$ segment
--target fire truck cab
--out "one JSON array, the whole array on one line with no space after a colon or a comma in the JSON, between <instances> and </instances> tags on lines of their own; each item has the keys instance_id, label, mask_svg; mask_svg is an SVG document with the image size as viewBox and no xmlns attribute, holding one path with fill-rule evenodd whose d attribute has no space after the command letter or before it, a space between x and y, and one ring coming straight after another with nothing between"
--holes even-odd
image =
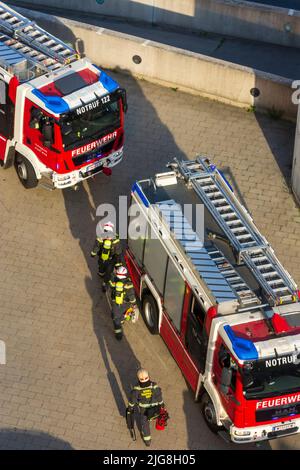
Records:
<instances>
[{"instance_id":1,"label":"fire truck cab","mask_svg":"<svg viewBox=\"0 0 300 470\"><path fill-rule=\"evenodd\" d=\"M142 307L142 314L150 333L161 335L201 405L203 416L211 430L236 443L254 442L300 432L300 294L294 281L280 263L268 242L259 231L246 209L238 200L223 174L204 157L193 161L175 161L169 165L169 171L135 183L133 187L128 229L127 264Z\"/></svg>"},{"instance_id":2,"label":"fire truck cab","mask_svg":"<svg viewBox=\"0 0 300 470\"><path fill-rule=\"evenodd\" d=\"M122 160L124 135L124 113L127 109L126 92L110 77L102 70L85 58L81 59L75 50L0 1L0 164L5 168L15 165L19 178L26 188L36 187L39 182L49 188L64 188L72 186L102 171L109 173L111 168Z\"/></svg>"}]
</instances>

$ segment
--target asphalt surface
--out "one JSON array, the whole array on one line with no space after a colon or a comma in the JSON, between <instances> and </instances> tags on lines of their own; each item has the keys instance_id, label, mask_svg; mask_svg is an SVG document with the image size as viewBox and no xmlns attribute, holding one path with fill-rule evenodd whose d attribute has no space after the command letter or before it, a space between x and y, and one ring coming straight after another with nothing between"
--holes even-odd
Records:
<instances>
[{"instance_id":1,"label":"asphalt surface","mask_svg":"<svg viewBox=\"0 0 300 470\"><path fill-rule=\"evenodd\" d=\"M193 158L200 153L211 157L223 170L252 214L258 226L271 243L277 255L298 283L300 283L300 212L288 190L286 182L289 178L292 158L294 127L291 123L277 121L242 110L118 74L112 74L128 92L129 110L126 116L125 160L114 169L111 178L101 175L84 183L77 192L71 190L49 192L41 188L28 191L20 185L14 169L0 170L0 296L0 338L6 342L8 364L0 367L0 449L145 449L138 432L136 443L131 440L125 422L124 413L130 386L135 380L136 369L140 365L149 369L153 379L160 383L171 419L165 432L153 431L152 449L211 449L257 449L254 445L231 446L209 431L177 365L160 337L150 335L141 318L136 324L125 324L125 336L121 344L115 340L108 306L100 288L96 262L90 255L99 219L95 211L102 202L117 205L119 195L129 195L134 180L150 177L164 170L166 162L175 156L182 158ZM263 443L259 449L300 449L300 435Z\"/></svg>"}]
</instances>

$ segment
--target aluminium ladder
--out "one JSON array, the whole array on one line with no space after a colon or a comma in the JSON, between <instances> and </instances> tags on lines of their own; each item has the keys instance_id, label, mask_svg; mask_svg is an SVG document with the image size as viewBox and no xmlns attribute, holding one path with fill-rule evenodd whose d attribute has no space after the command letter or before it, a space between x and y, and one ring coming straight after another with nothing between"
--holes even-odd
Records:
<instances>
[{"instance_id":1,"label":"aluminium ladder","mask_svg":"<svg viewBox=\"0 0 300 470\"><path fill-rule=\"evenodd\" d=\"M297 287L295 283L276 257L272 249L265 238L261 235L245 208L239 203L226 182L215 166L210 164L207 159L199 158L195 161L186 161L180 162L175 159L175 164L169 165L179 172L188 185L192 186L225 234L236 253L239 264L243 263L248 267L266 295L271 305L290 303L297 301Z\"/></svg>"},{"instance_id":2,"label":"aluminium ladder","mask_svg":"<svg viewBox=\"0 0 300 470\"><path fill-rule=\"evenodd\" d=\"M155 204L165 223L169 232L173 234L174 238L181 246L188 258L191 260L193 267L203 280L213 295L217 303L228 302L228 301L237 302L239 297L232 287L229 282L220 271L220 269L207 251L197 234L192 228L183 213L180 205L173 200L167 200ZM187 260L182 260L178 263L186 267Z\"/></svg>"},{"instance_id":3,"label":"aluminium ladder","mask_svg":"<svg viewBox=\"0 0 300 470\"><path fill-rule=\"evenodd\" d=\"M78 55L73 49L57 38L50 34L22 15L9 7L0 1L0 30L2 33L0 36L0 41L7 46L16 51L39 66L47 71L54 71L78 59Z\"/></svg>"}]
</instances>

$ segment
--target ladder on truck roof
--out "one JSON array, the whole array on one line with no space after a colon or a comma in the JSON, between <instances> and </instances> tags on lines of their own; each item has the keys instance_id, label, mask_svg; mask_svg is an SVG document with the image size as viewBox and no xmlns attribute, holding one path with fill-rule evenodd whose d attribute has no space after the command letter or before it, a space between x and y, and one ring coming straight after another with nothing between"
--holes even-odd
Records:
<instances>
[{"instance_id":1,"label":"ladder on truck roof","mask_svg":"<svg viewBox=\"0 0 300 470\"><path fill-rule=\"evenodd\" d=\"M185 272L188 273L188 268L192 266L196 272L205 283L209 289L217 303L230 302L237 306L238 297L229 283L221 273L215 262L214 262L196 233L192 228L183 213L180 205L173 200L157 202L155 205L162 216L160 223L164 222L167 230L173 235L173 240L179 243L185 253L191 261L190 265L187 259L179 259L176 255L175 259L179 264L185 268ZM195 286L195 282L187 278L192 288ZM166 238L164 243L168 243L168 238Z\"/></svg>"},{"instance_id":2,"label":"ladder on truck roof","mask_svg":"<svg viewBox=\"0 0 300 470\"><path fill-rule=\"evenodd\" d=\"M222 252L211 242L204 246L198 235L192 228L182 211L181 206L173 200L169 200L159 202L155 204L158 208L170 232L181 246L196 271L200 276L210 290L218 304L231 301L233 311L239 306L236 304L237 300L242 307L260 305L260 301L254 293L224 256ZM185 260L181 259L180 264L185 265Z\"/></svg>"},{"instance_id":3,"label":"ladder on truck roof","mask_svg":"<svg viewBox=\"0 0 300 470\"><path fill-rule=\"evenodd\" d=\"M195 161L177 161L169 166L175 167L187 183L194 189L225 234L237 255L238 264L244 263L250 270L264 292L271 305L285 304L297 301L297 287L294 281L275 256L273 250L254 224L249 214L236 198L228 184L215 166L210 164L209 159L199 158Z\"/></svg>"},{"instance_id":4,"label":"ladder on truck roof","mask_svg":"<svg viewBox=\"0 0 300 470\"><path fill-rule=\"evenodd\" d=\"M14 51L33 62L41 68L48 72L54 71L78 59L78 55L75 50L37 25L22 15L0 1L0 30L3 34L0 37L0 42ZM5 60L5 56L0 56L0 61L4 63L3 65L11 65Z\"/></svg>"}]
</instances>

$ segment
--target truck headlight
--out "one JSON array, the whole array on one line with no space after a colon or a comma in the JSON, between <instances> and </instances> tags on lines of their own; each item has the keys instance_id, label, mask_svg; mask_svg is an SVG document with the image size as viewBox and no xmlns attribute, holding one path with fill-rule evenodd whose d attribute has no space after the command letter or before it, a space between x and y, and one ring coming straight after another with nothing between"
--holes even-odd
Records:
<instances>
[{"instance_id":1,"label":"truck headlight","mask_svg":"<svg viewBox=\"0 0 300 470\"><path fill-rule=\"evenodd\" d=\"M251 432L250 431L242 430L234 430L234 434L237 436L250 436L251 434Z\"/></svg>"}]
</instances>

